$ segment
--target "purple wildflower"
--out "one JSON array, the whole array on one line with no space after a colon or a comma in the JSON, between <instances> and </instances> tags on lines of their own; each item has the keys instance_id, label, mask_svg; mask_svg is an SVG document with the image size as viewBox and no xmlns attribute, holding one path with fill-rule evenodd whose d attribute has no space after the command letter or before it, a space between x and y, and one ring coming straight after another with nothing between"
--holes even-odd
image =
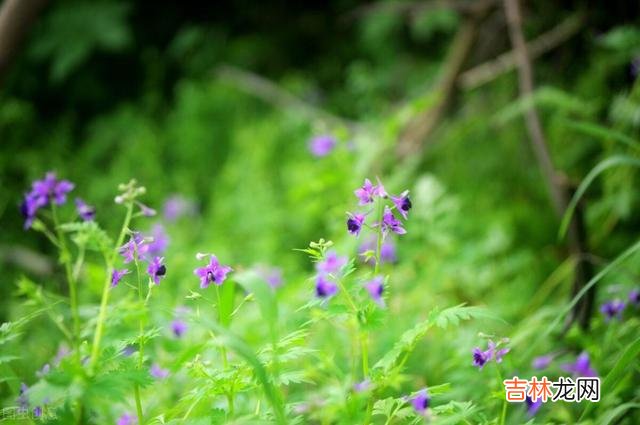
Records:
<instances>
[{"instance_id":1,"label":"purple wildflower","mask_svg":"<svg viewBox=\"0 0 640 425\"><path fill-rule=\"evenodd\" d=\"M490 353L490 357L494 357L493 358L496 362L497 363L501 363L503 359L504 355L506 355L510 350L509 348L505 348L497 350L496 349L496 345L493 341L489 341L488 344L488 352Z\"/></svg>"},{"instance_id":2,"label":"purple wildflower","mask_svg":"<svg viewBox=\"0 0 640 425\"><path fill-rule=\"evenodd\" d=\"M622 314L626 306L624 302L620 300L613 300L603 303L600 309L601 313L605 316L605 320L609 321L614 318L621 320L622 318Z\"/></svg>"},{"instance_id":3,"label":"purple wildflower","mask_svg":"<svg viewBox=\"0 0 640 425\"><path fill-rule=\"evenodd\" d=\"M472 352L473 356L473 365L479 367L477 368L482 369L485 364L491 359L491 354L492 354L489 350L485 351L482 351L479 347L475 347Z\"/></svg>"},{"instance_id":4,"label":"purple wildflower","mask_svg":"<svg viewBox=\"0 0 640 425\"><path fill-rule=\"evenodd\" d=\"M33 409L33 413L34 417L39 418L42 416L42 408L41 406L37 406Z\"/></svg>"},{"instance_id":5,"label":"purple wildflower","mask_svg":"<svg viewBox=\"0 0 640 425\"><path fill-rule=\"evenodd\" d=\"M390 231L397 234L406 234L406 231L400 221L396 219L391 210L388 206L385 206L382 222L381 223L383 235L387 235Z\"/></svg>"},{"instance_id":6,"label":"purple wildflower","mask_svg":"<svg viewBox=\"0 0 640 425\"><path fill-rule=\"evenodd\" d=\"M19 396L17 402L18 402L19 410L22 411L27 411L29 406L29 400L27 392L28 392L28 387L25 383L21 383L19 391Z\"/></svg>"},{"instance_id":7,"label":"purple wildflower","mask_svg":"<svg viewBox=\"0 0 640 425\"><path fill-rule=\"evenodd\" d=\"M634 289L630 291L628 298L629 298L629 302L635 306L638 307L640 306L640 290L636 289Z\"/></svg>"},{"instance_id":8,"label":"purple wildflower","mask_svg":"<svg viewBox=\"0 0 640 425\"><path fill-rule=\"evenodd\" d=\"M316 264L316 268L319 272L327 274L334 274L338 273L343 266L347 263L347 257L340 256L334 251L332 250L327 252L323 260L317 263Z\"/></svg>"},{"instance_id":9,"label":"purple wildflower","mask_svg":"<svg viewBox=\"0 0 640 425\"><path fill-rule=\"evenodd\" d=\"M353 385L353 388L354 392L359 393L364 392L370 389L371 385L371 381L369 379L365 379L362 381L358 382Z\"/></svg>"},{"instance_id":10,"label":"purple wildflower","mask_svg":"<svg viewBox=\"0 0 640 425\"><path fill-rule=\"evenodd\" d=\"M20 207L20 211L25 219L24 229L29 229L34 221L38 209L46 206L53 202L58 205L66 203L66 196L74 187L73 183L66 180L57 180L54 172L48 172L43 180L37 180L32 183L31 191L27 193Z\"/></svg>"},{"instance_id":11,"label":"purple wildflower","mask_svg":"<svg viewBox=\"0 0 640 425\"><path fill-rule=\"evenodd\" d=\"M120 247L119 252L122 256L125 264L135 260L144 258L148 251L149 247L147 243L143 237L139 232L134 232L127 243Z\"/></svg>"},{"instance_id":12,"label":"purple wildflower","mask_svg":"<svg viewBox=\"0 0 640 425\"><path fill-rule=\"evenodd\" d=\"M378 185L373 185L369 179L365 179L363 186L354 191L355 195L359 200L359 205L365 205L374 201L374 197L378 196L381 197L387 196L384 188L378 179Z\"/></svg>"},{"instance_id":13,"label":"purple wildflower","mask_svg":"<svg viewBox=\"0 0 640 425\"><path fill-rule=\"evenodd\" d=\"M391 200L392 200L397 209L403 217L404 219L408 219L408 211L411 209L412 205L411 201L409 197L409 191L407 190L403 192L397 197L391 196Z\"/></svg>"},{"instance_id":14,"label":"purple wildflower","mask_svg":"<svg viewBox=\"0 0 640 425\"><path fill-rule=\"evenodd\" d=\"M149 255L156 256L160 256L164 254L167 248L169 241L168 236L163 225L157 222L152 228L150 236L151 240L148 244L148 251Z\"/></svg>"},{"instance_id":15,"label":"purple wildflower","mask_svg":"<svg viewBox=\"0 0 640 425\"><path fill-rule=\"evenodd\" d=\"M85 221L90 221L94 220L96 211L94 207L87 204L80 198L76 198L75 203L77 212L81 219Z\"/></svg>"},{"instance_id":16,"label":"purple wildflower","mask_svg":"<svg viewBox=\"0 0 640 425\"><path fill-rule=\"evenodd\" d=\"M338 290L337 285L329 280L323 275L318 275L316 282L316 295L320 298L327 298L332 296L336 294Z\"/></svg>"},{"instance_id":17,"label":"purple wildflower","mask_svg":"<svg viewBox=\"0 0 640 425\"><path fill-rule=\"evenodd\" d=\"M415 394L411 399L411 403L416 412L421 415L424 415L429 405L430 399L427 392L426 387Z\"/></svg>"},{"instance_id":18,"label":"purple wildflower","mask_svg":"<svg viewBox=\"0 0 640 425\"><path fill-rule=\"evenodd\" d=\"M187 324L184 321L177 319L171 322L171 329L173 333L176 338L181 338L186 332L188 328Z\"/></svg>"},{"instance_id":19,"label":"purple wildflower","mask_svg":"<svg viewBox=\"0 0 640 425\"><path fill-rule=\"evenodd\" d=\"M221 265L215 255L211 254L209 264L203 267L197 268L193 271L200 279L200 288L207 288L211 283L215 283L217 285L221 285L224 281L228 273L232 271L232 267ZM201 258L202 256L198 254L197 258Z\"/></svg>"},{"instance_id":20,"label":"purple wildflower","mask_svg":"<svg viewBox=\"0 0 640 425\"><path fill-rule=\"evenodd\" d=\"M336 145L336 139L329 135L321 135L313 138L309 141L309 150L314 156L318 157L322 157L326 156L332 152Z\"/></svg>"},{"instance_id":21,"label":"purple wildflower","mask_svg":"<svg viewBox=\"0 0 640 425\"><path fill-rule=\"evenodd\" d=\"M371 297L375 302L381 306L385 305L382 296L384 291L383 276L376 276L370 281L365 284L365 287Z\"/></svg>"},{"instance_id":22,"label":"purple wildflower","mask_svg":"<svg viewBox=\"0 0 640 425\"><path fill-rule=\"evenodd\" d=\"M129 269L122 269L120 270L114 269L112 273L111 280L111 287L114 287L118 285L123 276L129 273Z\"/></svg>"},{"instance_id":23,"label":"purple wildflower","mask_svg":"<svg viewBox=\"0 0 640 425\"><path fill-rule=\"evenodd\" d=\"M137 347L133 345L128 345L124 347L121 353L122 353L122 355L126 357L130 357L132 355L137 351Z\"/></svg>"},{"instance_id":24,"label":"purple wildflower","mask_svg":"<svg viewBox=\"0 0 640 425\"><path fill-rule=\"evenodd\" d=\"M141 214L146 217L152 217L156 215L157 213L155 209L151 208L144 204L136 201L136 203L140 209L140 214Z\"/></svg>"},{"instance_id":25,"label":"purple wildflower","mask_svg":"<svg viewBox=\"0 0 640 425\"><path fill-rule=\"evenodd\" d=\"M527 394L525 401L527 408L527 413L529 417L530 417L534 416L542 405L542 400L543 399L539 398L534 402Z\"/></svg>"},{"instance_id":26,"label":"purple wildflower","mask_svg":"<svg viewBox=\"0 0 640 425\"><path fill-rule=\"evenodd\" d=\"M536 369L544 369L548 367L550 365L553 360L554 356L550 354L549 355L545 355L534 358L532 362L532 367Z\"/></svg>"},{"instance_id":27,"label":"purple wildflower","mask_svg":"<svg viewBox=\"0 0 640 425\"><path fill-rule=\"evenodd\" d=\"M50 371L51 367L50 368L50 364L46 363L48 364L43 365L42 369L38 371L36 371L36 377L41 378L42 378L47 375Z\"/></svg>"},{"instance_id":28,"label":"purple wildflower","mask_svg":"<svg viewBox=\"0 0 640 425\"><path fill-rule=\"evenodd\" d=\"M137 424L137 418L134 416L128 413L124 413L118 420L116 425L133 425Z\"/></svg>"},{"instance_id":29,"label":"purple wildflower","mask_svg":"<svg viewBox=\"0 0 640 425\"><path fill-rule=\"evenodd\" d=\"M281 286L283 282L283 278L282 269L278 267L271 267L259 266L256 270L258 274L262 277L271 288L275 289Z\"/></svg>"},{"instance_id":30,"label":"purple wildflower","mask_svg":"<svg viewBox=\"0 0 640 425\"><path fill-rule=\"evenodd\" d=\"M562 369L573 374L576 377L597 377L597 372L591 367L588 353L582 352L576 359L575 363L566 364L562 366Z\"/></svg>"},{"instance_id":31,"label":"purple wildflower","mask_svg":"<svg viewBox=\"0 0 640 425\"><path fill-rule=\"evenodd\" d=\"M380 252L380 264L389 263L393 263L397 262L396 248L395 243L389 240L382 241ZM359 246L358 251L359 256L367 257L366 253L376 252L376 237L370 238ZM368 258L364 258L364 262L369 265L374 266L375 264L375 257L371 254Z\"/></svg>"},{"instance_id":32,"label":"purple wildflower","mask_svg":"<svg viewBox=\"0 0 640 425\"><path fill-rule=\"evenodd\" d=\"M147 272L152 279L155 284L158 285L160 281L166 274L166 266L162 263L164 259L163 257L159 257L155 256L149 264L148 269L147 267Z\"/></svg>"},{"instance_id":33,"label":"purple wildflower","mask_svg":"<svg viewBox=\"0 0 640 425\"><path fill-rule=\"evenodd\" d=\"M358 236L360 232L365 219L365 214L354 214L348 213L347 225L347 229L349 233L353 235Z\"/></svg>"},{"instance_id":34,"label":"purple wildflower","mask_svg":"<svg viewBox=\"0 0 640 425\"><path fill-rule=\"evenodd\" d=\"M166 369L161 368L157 363L155 363L151 366L150 371L150 373L154 378L159 379L163 379L169 376L169 371Z\"/></svg>"},{"instance_id":35,"label":"purple wildflower","mask_svg":"<svg viewBox=\"0 0 640 425\"><path fill-rule=\"evenodd\" d=\"M187 214L194 212L194 205L181 195L176 194L167 198L163 206L163 214L166 221L172 222Z\"/></svg>"}]
</instances>

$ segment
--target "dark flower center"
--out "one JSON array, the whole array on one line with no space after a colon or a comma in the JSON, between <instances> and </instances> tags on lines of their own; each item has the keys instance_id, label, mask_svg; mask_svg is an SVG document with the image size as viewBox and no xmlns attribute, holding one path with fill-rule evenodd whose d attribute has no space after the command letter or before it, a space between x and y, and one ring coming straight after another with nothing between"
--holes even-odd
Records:
<instances>
[{"instance_id":1,"label":"dark flower center","mask_svg":"<svg viewBox=\"0 0 640 425\"><path fill-rule=\"evenodd\" d=\"M214 273L213 275L212 271L208 271L207 274L207 281L211 282L215 282L216 279L215 278Z\"/></svg>"},{"instance_id":2,"label":"dark flower center","mask_svg":"<svg viewBox=\"0 0 640 425\"><path fill-rule=\"evenodd\" d=\"M155 276L164 276L166 273L166 267L165 265L161 265L157 270L155 274L157 275Z\"/></svg>"},{"instance_id":3,"label":"dark flower center","mask_svg":"<svg viewBox=\"0 0 640 425\"><path fill-rule=\"evenodd\" d=\"M316 293L318 297L325 297L327 296L327 292L325 286L323 285L317 285L316 288Z\"/></svg>"},{"instance_id":4,"label":"dark flower center","mask_svg":"<svg viewBox=\"0 0 640 425\"><path fill-rule=\"evenodd\" d=\"M411 209L412 205L412 204L408 196L404 198L402 203L401 205L401 209L404 211L408 211Z\"/></svg>"},{"instance_id":5,"label":"dark flower center","mask_svg":"<svg viewBox=\"0 0 640 425\"><path fill-rule=\"evenodd\" d=\"M350 218L347 222L347 227L350 232L355 232L359 230L360 226L358 222L354 219Z\"/></svg>"},{"instance_id":6,"label":"dark flower center","mask_svg":"<svg viewBox=\"0 0 640 425\"><path fill-rule=\"evenodd\" d=\"M377 289L376 287L376 292L377 296L381 296L384 290L384 287L381 283L378 287Z\"/></svg>"},{"instance_id":7,"label":"dark flower center","mask_svg":"<svg viewBox=\"0 0 640 425\"><path fill-rule=\"evenodd\" d=\"M429 400L426 396L422 401L422 407L423 409L427 409L429 402Z\"/></svg>"}]
</instances>

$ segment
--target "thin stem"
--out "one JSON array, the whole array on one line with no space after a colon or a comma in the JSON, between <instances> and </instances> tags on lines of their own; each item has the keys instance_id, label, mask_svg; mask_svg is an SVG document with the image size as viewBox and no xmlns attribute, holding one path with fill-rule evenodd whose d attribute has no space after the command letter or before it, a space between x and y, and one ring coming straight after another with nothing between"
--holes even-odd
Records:
<instances>
[{"instance_id":1,"label":"thin stem","mask_svg":"<svg viewBox=\"0 0 640 425\"><path fill-rule=\"evenodd\" d=\"M500 421L500 425L504 425L505 424L507 409L507 403L506 396L503 401L503 402ZM498 377L498 386L500 386L503 382L503 378L498 363L495 363L495 367Z\"/></svg>"},{"instance_id":2,"label":"thin stem","mask_svg":"<svg viewBox=\"0 0 640 425\"><path fill-rule=\"evenodd\" d=\"M228 415L233 417L234 411L234 390L233 383L230 387L229 391L226 392L226 396L228 404ZM215 287L217 300L218 320L221 325L222 323L222 318L221 297L220 292L219 285L215 284ZM220 345L220 352L223 362L223 366L225 370L228 368L228 361L226 349L223 345Z\"/></svg>"},{"instance_id":3,"label":"thin stem","mask_svg":"<svg viewBox=\"0 0 640 425\"><path fill-rule=\"evenodd\" d=\"M144 358L144 317L140 317L139 322L139 339L138 346L139 350L138 365L139 370L143 368ZM138 297L140 304L144 303L142 292L142 280L140 270L140 265L138 259L137 249L134 247L134 260L137 278L137 287ZM143 414L139 388L138 384L134 384L134 394L139 425L143 425ZM145 314L144 310L142 314Z\"/></svg>"},{"instance_id":4,"label":"thin stem","mask_svg":"<svg viewBox=\"0 0 640 425\"><path fill-rule=\"evenodd\" d=\"M51 206L54 228L56 232L60 250L60 259L64 266L69 289L71 313L73 322L72 334L76 360L80 360L79 346L80 324L78 309L77 290L76 283L71 266L71 255L68 249L65 238L60 227L60 223L58 217L56 203L52 201Z\"/></svg>"},{"instance_id":5,"label":"thin stem","mask_svg":"<svg viewBox=\"0 0 640 425\"><path fill-rule=\"evenodd\" d=\"M99 353L99 349L103 332L110 290L111 274L113 267L113 263L119 247L123 244L124 238L132 216L133 207L133 203L127 203L127 210L121 230L114 249L110 256L105 256L107 271L102 293L101 303L95 330L90 361L90 370L93 371Z\"/></svg>"},{"instance_id":6,"label":"thin stem","mask_svg":"<svg viewBox=\"0 0 640 425\"><path fill-rule=\"evenodd\" d=\"M138 384L135 384L134 387L135 401L138 420L138 424L141 425L143 424L143 416L142 407L140 399L139 388Z\"/></svg>"}]
</instances>

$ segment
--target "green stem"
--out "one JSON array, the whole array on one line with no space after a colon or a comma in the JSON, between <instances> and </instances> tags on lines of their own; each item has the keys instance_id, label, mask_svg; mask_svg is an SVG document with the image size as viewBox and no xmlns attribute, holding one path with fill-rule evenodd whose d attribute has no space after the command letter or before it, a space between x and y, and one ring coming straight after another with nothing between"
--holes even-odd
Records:
<instances>
[{"instance_id":1,"label":"green stem","mask_svg":"<svg viewBox=\"0 0 640 425\"><path fill-rule=\"evenodd\" d=\"M500 421L500 425L504 425L505 424L507 409L507 404L506 395L503 401L503 402ZM499 380L498 384L499 388L501 386L503 382L503 378L500 369L499 365L495 362L495 368L498 376L498 380Z\"/></svg>"},{"instance_id":2,"label":"green stem","mask_svg":"<svg viewBox=\"0 0 640 425\"><path fill-rule=\"evenodd\" d=\"M68 285L69 288L71 312L73 324L72 334L76 360L80 360L79 344L80 326L80 322L78 309L77 290L76 281L72 272L71 261L71 255L68 249L65 238L60 227L60 223L58 217L56 204L53 202L51 207L54 226L56 232L60 250L60 259L64 266Z\"/></svg>"},{"instance_id":3,"label":"green stem","mask_svg":"<svg viewBox=\"0 0 640 425\"><path fill-rule=\"evenodd\" d=\"M234 389L232 384L226 394L228 405L228 415L233 417L234 413ZM220 290L218 285L214 285L215 287L217 300L218 320L222 326L222 314L221 299ZM224 370L228 369L228 361L226 349L222 344L219 348L223 363Z\"/></svg>"},{"instance_id":4,"label":"green stem","mask_svg":"<svg viewBox=\"0 0 640 425\"><path fill-rule=\"evenodd\" d=\"M121 230L114 249L110 255L105 257L107 269L105 281L103 287L99 312L95 330L89 366L90 371L93 372L99 353L99 349L103 332L107 308L110 292L111 274L115 257L118 253L118 249L123 243L126 232L132 217L133 203L127 203L127 210Z\"/></svg>"},{"instance_id":5,"label":"green stem","mask_svg":"<svg viewBox=\"0 0 640 425\"><path fill-rule=\"evenodd\" d=\"M138 419L138 423L139 425L143 425L143 416L142 407L140 399L139 388L138 384L135 384L134 387L135 400L136 406L136 410Z\"/></svg>"}]
</instances>

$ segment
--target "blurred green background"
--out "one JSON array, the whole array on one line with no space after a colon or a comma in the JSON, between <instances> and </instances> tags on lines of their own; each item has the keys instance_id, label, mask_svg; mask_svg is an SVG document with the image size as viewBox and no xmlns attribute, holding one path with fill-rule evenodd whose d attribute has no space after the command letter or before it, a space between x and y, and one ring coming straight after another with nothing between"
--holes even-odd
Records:
<instances>
[{"instance_id":1,"label":"blurred green background","mask_svg":"<svg viewBox=\"0 0 640 425\"><path fill-rule=\"evenodd\" d=\"M506 72L475 88L458 86L448 108L418 154L397 156L398 143L410 119L435 104L453 40L466 19L454 2L274 1L270 2L52 1L40 13L0 86L0 199L2 283L0 290L0 322L19 314L14 282L24 274L56 289L61 271L46 262L41 269L30 259L53 252L46 240L34 232L24 232L18 206L31 181L51 170L77 184L73 194L96 206L98 222L113 232L122 220L113 203L117 185L134 177L148 189L147 203L160 211L166 199L177 194L194 203L197 213L167 226L171 242L167 256L175 262L167 280L172 305L178 305L192 281L192 254L198 251L213 252L235 267L268 264L284 268L285 291L312 296L312 286L305 279L313 268L306 257L292 249L305 247L310 240L332 239L355 254L356 242L345 233L345 212L355 205L353 191L367 177L380 176L391 193L411 189L414 208L406 236L398 243L400 263L393 273L401 296L391 301L390 311L403 311L406 319L391 323L381 347L435 305L487 305L514 327L524 324L538 309L568 300L572 278L546 188L527 139L515 71ZM537 89L531 99L542 118L553 161L575 186L599 160L616 153L638 156L638 150L583 128L591 124L610 128L637 140L640 124L640 95L636 78L640 64L639 6L633 2L524 1L524 32L532 40L573 16L580 22L575 32L534 61ZM588 248L597 258L612 258L635 240L640 225L637 171L621 168L608 172L597 181L584 201ZM464 67L469 70L511 49L501 6L484 17ZM339 141L335 150L321 159L309 153L309 139L320 134L331 134ZM461 358L468 358L468 341L479 329L459 334L447 344ZM606 281L627 287L636 283L635 266L631 273L613 273ZM434 373L436 379L457 374L453 362ZM39 347L40 358L46 359L56 347ZM428 348L423 347L412 361L417 365Z\"/></svg>"}]
</instances>

